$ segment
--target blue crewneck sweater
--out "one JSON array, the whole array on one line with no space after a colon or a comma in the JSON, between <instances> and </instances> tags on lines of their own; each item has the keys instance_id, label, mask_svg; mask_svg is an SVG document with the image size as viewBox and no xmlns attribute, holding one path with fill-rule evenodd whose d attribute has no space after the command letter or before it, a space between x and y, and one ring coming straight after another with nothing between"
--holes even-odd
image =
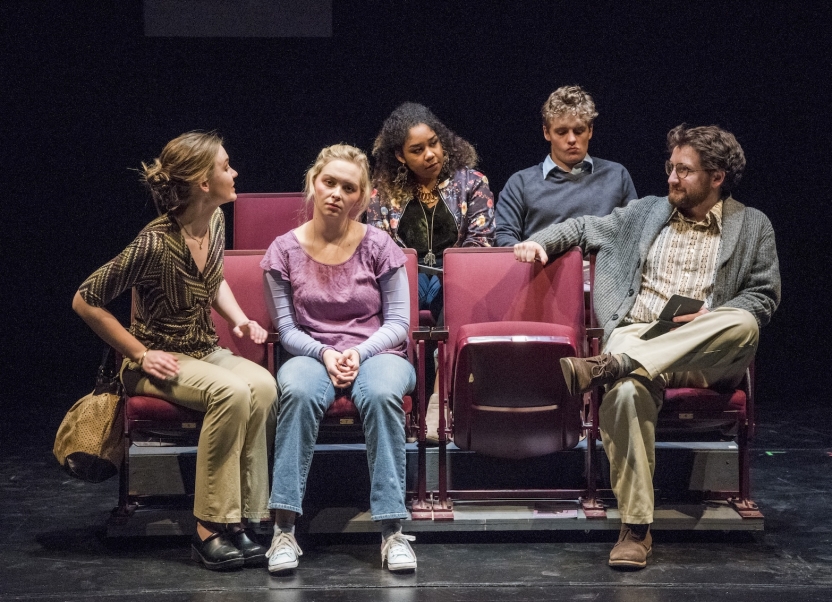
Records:
<instances>
[{"instance_id":1,"label":"blue crewneck sweater","mask_svg":"<svg viewBox=\"0 0 832 602\"><path fill-rule=\"evenodd\" d=\"M576 175L555 169L544 179L542 175L543 163L520 171L511 176L500 194L496 209L496 246L511 246L555 223L586 215L605 216L617 207L622 207L637 196L631 177L623 165L593 157L591 170Z\"/></svg>"}]
</instances>

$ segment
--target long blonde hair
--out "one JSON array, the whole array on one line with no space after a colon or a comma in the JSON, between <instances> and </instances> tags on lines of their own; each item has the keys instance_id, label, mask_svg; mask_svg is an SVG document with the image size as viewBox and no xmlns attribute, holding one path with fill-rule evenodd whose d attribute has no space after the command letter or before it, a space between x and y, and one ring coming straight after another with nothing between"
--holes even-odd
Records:
<instances>
[{"instance_id":1,"label":"long blonde hair","mask_svg":"<svg viewBox=\"0 0 832 602\"><path fill-rule=\"evenodd\" d=\"M141 179L148 187L157 209L160 214L186 206L190 199L192 185L205 180L212 175L217 154L223 141L214 131L206 133L193 131L181 135L166 144L159 157L153 160L149 165L142 162Z\"/></svg>"}]
</instances>

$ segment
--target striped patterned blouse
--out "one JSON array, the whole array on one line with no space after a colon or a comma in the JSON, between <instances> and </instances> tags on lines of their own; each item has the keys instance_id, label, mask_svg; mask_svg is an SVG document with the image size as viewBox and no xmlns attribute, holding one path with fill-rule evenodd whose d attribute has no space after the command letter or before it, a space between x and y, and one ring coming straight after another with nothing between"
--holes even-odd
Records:
<instances>
[{"instance_id":1,"label":"striped patterned blouse","mask_svg":"<svg viewBox=\"0 0 832 602\"><path fill-rule=\"evenodd\" d=\"M655 321L671 296L677 294L705 301L706 307L711 307L714 282L721 238L722 210L723 202L719 201L708 213L704 221L696 222L683 216L678 210L674 210L665 226L650 248L642 270L641 288L633 306L625 320L630 323L647 323Z\"/></svg>"},{"instance_id":2,"label":"striped patterned blouse","mask_svg":"<svg viewBox=\"0 0 832 602\"><path fill-rule=\"evenodd\" d=\"M191 255L178 223L167 213L147 225L130 245L116 257L93 273L79 288L79 293L88 304L97 307L104 306L127 289L136 288L136 304L130 332L148 348L186 354L199 359L217 349L217 337L210 311L219 287L223 280L224 218L222 211L218 208L210 220L208 255L204 270L200 273Z\"/></svg>"}]
</instances>

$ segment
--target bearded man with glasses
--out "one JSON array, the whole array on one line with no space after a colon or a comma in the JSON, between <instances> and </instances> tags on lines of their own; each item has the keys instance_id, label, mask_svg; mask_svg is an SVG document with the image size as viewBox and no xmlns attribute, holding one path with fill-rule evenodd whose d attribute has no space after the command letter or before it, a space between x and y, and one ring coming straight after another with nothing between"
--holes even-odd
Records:
<instances>
[{"instance_id":1,"label":"bearded man with glasses","mask_svg":"<svg viewBox=\"0 0 832 602\"><path fill-rule=\"evenodd\" d=\"M620 537L609 558L609 566L633 569L644 568L652 551L653 489L655 426L665 387L735 387L741 380L756 351L760 328L769 322L780 301L780 278L773 228L764 214L737 201L730 195L745 168L745 154L733 134L714 126L689 127L683 123L670 131L667 138L670 159L665 163L669 188L667 197L644 197L604 217L587 216L552 225L514 246L517 261L546 263L550 255L559 254L575 246L597 254L594 300L599 325L604 326L603 354L592 358L562 358L561 365L570 393L579 394L600 386L607 387L600 407L600 431L610 463L610 477L622 522ZM654 338L640 338L654 326L667 301L675 294L703 301L701 310L672 318L680 326Z\"/></svg>"}]
</instances>

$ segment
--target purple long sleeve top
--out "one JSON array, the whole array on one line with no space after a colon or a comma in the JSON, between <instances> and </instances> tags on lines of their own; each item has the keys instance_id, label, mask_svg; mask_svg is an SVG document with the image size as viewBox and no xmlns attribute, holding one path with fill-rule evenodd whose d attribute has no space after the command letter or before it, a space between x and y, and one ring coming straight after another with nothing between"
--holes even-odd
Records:
<instances>
[{"instance_id":1,"label":"purple long sleeve top","mask_svg":"<svg viewBox=\"0 0 832 602\"><path fill-rule=\"evenodd\" d=\"M260 265L264 270L266 302L284 348L294 355L306 355L320 360L327 347L340 351L355 347L362 361L379 353L391 352L406 358L407 337L410 311L409 292L404 253L387 234L371 226L367 226L367 231L352 256L340 265L318 263L304 251L294 233L290 232L275 239L267 251Z\"/></svg>"}]
</instances>

